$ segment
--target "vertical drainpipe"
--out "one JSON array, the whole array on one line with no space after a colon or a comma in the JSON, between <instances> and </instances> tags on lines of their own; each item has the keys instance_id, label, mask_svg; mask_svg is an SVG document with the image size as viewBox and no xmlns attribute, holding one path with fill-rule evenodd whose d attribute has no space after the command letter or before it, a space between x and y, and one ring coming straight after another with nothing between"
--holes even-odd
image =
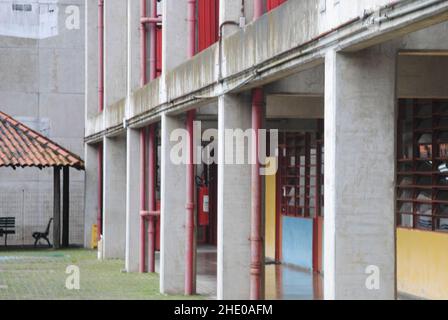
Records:
<instances>
[{"instance_id":1,"label":"vertical drainpipe","mask_svg":"<svg viewBox=\"0 0 448 320\"><path fill-rule=\"evenodd\" d=\"M261 228L262 224L261 205L261 187L260 164L258 155L259 153L259 131L261 128L261 122L262 110L264 102L264 94L262 88L255 88L252 93L252 123L253 137L251 154L252 156L251 183L251 234L250 238L251 246L251 262L250 297L251 300L260 300L262 296L261 290L262 284L262 232Z\"/></svg>"},{"instance_id":2,"label":"vertical drainpipe","mask_svg":"<svg viewBox=\"0 0 448 320\"><path fill-rule=\"evenodd\" d=\"M151 213L148 222L148 273L155 273L155 217L152 213L156 210L156 199L155 195L156 175L155 169L156 165L156 147L155 126L153 123L149 128L149 146L148 144L149 152L149 157L148 162L149 168L148 173L148 208ZM150 23L150 80L153 81L156 77L156 53L157 49L156 28L156 23ZM151 0L151 16L155 21L157 17L157 0Z\"/></svg>"},{"instance_id":3,"label":"vertical drainpipe","mask_svg":"<svg viewBox=\"0 0 448 320\"><path fill-rule=\"evenodd\" d=\"M155 221L154 212L156 208L155 191L156 178L155 175L155 151L156 153L155 130L154 125L150 125L148 141L146 135L146 129L141 129L141 170L140 174L141 178L140 186L141 200L141 213L145 212L147 206L150 213L148 217L148 272L155 273ZM147 84L147 37L146 24L149 23L150 45L150 80L156 79L156 51L157 42L156 35L157 13L157 0L151 0L151 16L149 20L147 17L147 4L146 0L140 0L141 9L140 26L141 73L140 82L141 88ZM146 249L145 242L145 216L140 216L140 271L145 273L145 253ZM148 206L146 203L146 196L147 192L146 185L146 168L148 164L148 179L147 183L148 189ZM146 163L146 155L149 148L149 152L148 163ZM148 142L148 150L146 144Z\"/></svg>"},{"instance_id":4,"label":"vertical drainpipe","mask_svg":"<svg viewBox=\"0 0 448 320\"><path fill-rule=\"evenodd\" d=\"M98 110L101 114L104 108L104 0L98 0ZM97 221L97 237L99 241L101 239L102 229L102 172L103 148L101 144L98 148L98 204Z\"/></svg>"},{"instance_id":5,"label":"vertical drainpipe","mask_svg":"<svg viewBox=\"0 0 448 320\"><path fill-rule=\"evenodd\" d=\"M257 88L252 90L252 123L253 137L251 154L253 163L251 173L251 235L250 239L251 245L251 258L250 281L250 300L260 300L262 297L262 253L263 243L261 225L262 227L261 198L261 187L260 165L258 156L259 152L259 131L261 128L261 122L262 110L264 102L264 93L262 88ZM263 13L263 0L254 0L254 20L258 19Z\"/></svg>"},{"instance_id":6,"label":"vertical drainpipe","mask_svg":"<svg viewBox=\"0 0 448 320\"><path fill-rule=\"evenodd\" d=\"M157 26L156 23L151 23L149 27L150 39L150 80L154 80L156 77L157 72L156 67L157 44L156 33ZM157 16L157 0L151 0L151 18L155 20L156 20Z\"/></svg>"},{"instance_id":7,"label":"vertical drainpipe","mask_svg":"<svg viewBox=\"0 0 448 320\"><path fill-rule=\"evenodd\" d=\"M148 223L148 254L149 258L148 263L148 273L155 273L155 220L154 213L156 210L155 187L156 183L155 162L156 162L155 157L156 142L155 131L155 125L149 125L149 136L148 143L149 153L148 166L149 164L148 173L148 209L150 212Z\"/></svg>"},{"instance_id":8,"label":"vertical drainpipe","mask_svg":"<svg viewBox=\"0 0 448 320\"><path fill-rule=\"evenodd\" d=\"M186 206L186 240L185 263L185 295L191 295L195 294L194 281L195 283L194 258L195 252L194 238L195 230L194 207L194 143L193 130L196 111L192 110L187 113L186 127L187 127L189 143L188 142L189 157L187 165L186 184L187 201ZM189 31L188 50L188 55L191 59L195 54L196 32L196 0L188 0L188 27Z\"/></svg>"},{"instance_id":9,"label":"vertical drainpipe","mask_svg":"<svg viewBox=\"0 0 448 320\"><path fill-rule=\"evenodd\" d=\"M146 211L146 178L145 180L146 174L146 131L144 127L140 131L140 213ZM145 253L146 249L145 246L145 220L143 215L140 215L140 251L139 256L140 260L139 269L140 273L144 273L146 271L145 260Z\"/></svg>"}]
</instances>

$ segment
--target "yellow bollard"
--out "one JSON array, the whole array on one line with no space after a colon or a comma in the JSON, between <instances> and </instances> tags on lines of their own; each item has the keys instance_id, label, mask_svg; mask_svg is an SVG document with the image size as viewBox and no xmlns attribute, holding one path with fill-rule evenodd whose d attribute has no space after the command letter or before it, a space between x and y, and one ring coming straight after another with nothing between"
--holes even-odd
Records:
<instances>
[{"instance_id":1,"label":"yellow bollard","mask_svg":"<svg viewBox=\"0 0 448 320\"><path fill-rule=\"evenodd\" d=\"M91 244L91 248L94 249L98 248L98 234L97 236L98 231L98 227L95 223L93 226L92 224L92 229Z\"/></svg>"}]
</instances>

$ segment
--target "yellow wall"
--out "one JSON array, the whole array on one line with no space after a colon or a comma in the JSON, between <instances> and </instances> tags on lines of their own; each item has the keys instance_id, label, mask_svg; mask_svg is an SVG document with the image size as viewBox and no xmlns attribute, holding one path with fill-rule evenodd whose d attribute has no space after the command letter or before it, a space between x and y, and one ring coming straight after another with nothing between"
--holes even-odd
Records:
<instances>
[{"instance_id":1,"label":"yellow wall","mask_svg":"<svg viewBox=\"0 0 448 320\"><path fill-rule=\"evenodd\" d=\"M276 175L266 176L265 179L266 188L265 189L265 213L266 219L265 224L266 228L265 233L266 245L266 249L265 253L267 258L275 259L275 232L276 204Z\"/></svg>"},{"instance_id":2,"label":"yellow wall","mask_svg":"<svg viewBox=\"0 0 448 320\"><path fill-rule=\"evenodd\" d=\"M448 234L402 229L397 229L397 269L398 291L427 299L448 299Z\"/></svg>"}]
</instances>

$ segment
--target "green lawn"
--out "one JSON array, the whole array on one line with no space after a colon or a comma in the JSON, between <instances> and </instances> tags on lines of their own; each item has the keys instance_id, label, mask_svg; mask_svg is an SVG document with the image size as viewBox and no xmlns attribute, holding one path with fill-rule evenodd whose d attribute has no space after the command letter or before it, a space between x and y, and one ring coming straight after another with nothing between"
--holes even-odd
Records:
<instances>
[{"instance_id":1,"label":"green lawn","mask_svg":"<svg viewBox=\"0 0 448 320\"><path fill-rule=\"evenodd\" d=\"M96 252L82 249L56 251L52 250L29 250L0 252L0 300L22 299L31 300L39 299L50 300L104 300L121 300L186 299L182 296L167 296L159 294L159 276L150 274L127 273L122 271L125 262L121 260L97 261ZM80 290L68 290L65 286L67 277L66 268L71 265L79 267L80 273ZM203 297L195 297L192 299L200 299Z\"/></svg>"}]
</instances>

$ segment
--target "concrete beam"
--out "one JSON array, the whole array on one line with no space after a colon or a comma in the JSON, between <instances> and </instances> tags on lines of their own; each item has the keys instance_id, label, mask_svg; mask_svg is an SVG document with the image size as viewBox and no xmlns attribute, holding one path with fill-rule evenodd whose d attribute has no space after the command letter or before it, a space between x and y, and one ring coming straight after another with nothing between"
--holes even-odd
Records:
<instances>
[{"instance_id":1,"label":"concrete beam","mask_svg":"<svg viewBox=\"0 0 448 320\"><path fill-rule=\"evenodd\" d=\"M185 223L186 189L186 166L183 164L177 164L172 161L171 154L173 146L179 143L179 141L171 141L171 134L178 129L184 129L185 125L184 121L177 117L164 114L162 117L161 140L161 238L160 265L160 291L164 294L184 294L185 260L185 246L186 232Z\"/></svg>"},{"instance_id":2,"label":"concrete beam","mask_svg":"<svg viewBox=\"0 0 448 320\"><path fill-rule=\"evenodd\" d=\"M114 138L104 138L104 150L103 167L104 169L103 180L103 255L105 259L125 259L126 235L126 138L122 136Z\"/></svg>"},{"instance_id":3,"label":"concrete beam","mask_svg":"<svg viewBox=\"0 0 448 320\"><path fill-rule=\"evenodd\" d=\"M225 142L226 130L242 129L244 131L251 128L251 101L249 95L225 95L219 98L218 145L218 238L217 297L221 300L233 299L240 300L250 299L250 260L251 252L250 248L251 212L251 167L248 163L240 165L225 164L226 154L232 151L234 155L238 146L234 143L233 150L225 149ZM249 147L247 142L245 146L246 154Z\"/></svg>"},{"instance_id":4,"label":"concrete beam","mask_svg":"<svg viewBox=\"0 0 448 320\"><path fill-rule=\"evenodd\" d=\"M382 45L358 53L342 54L331 51L326 55L325 127L325 207L324 264L325 276L324 283L326 299L396 299L395 252L395 98L396 48L392 45Z\"/></svg>"}]
</instances>

